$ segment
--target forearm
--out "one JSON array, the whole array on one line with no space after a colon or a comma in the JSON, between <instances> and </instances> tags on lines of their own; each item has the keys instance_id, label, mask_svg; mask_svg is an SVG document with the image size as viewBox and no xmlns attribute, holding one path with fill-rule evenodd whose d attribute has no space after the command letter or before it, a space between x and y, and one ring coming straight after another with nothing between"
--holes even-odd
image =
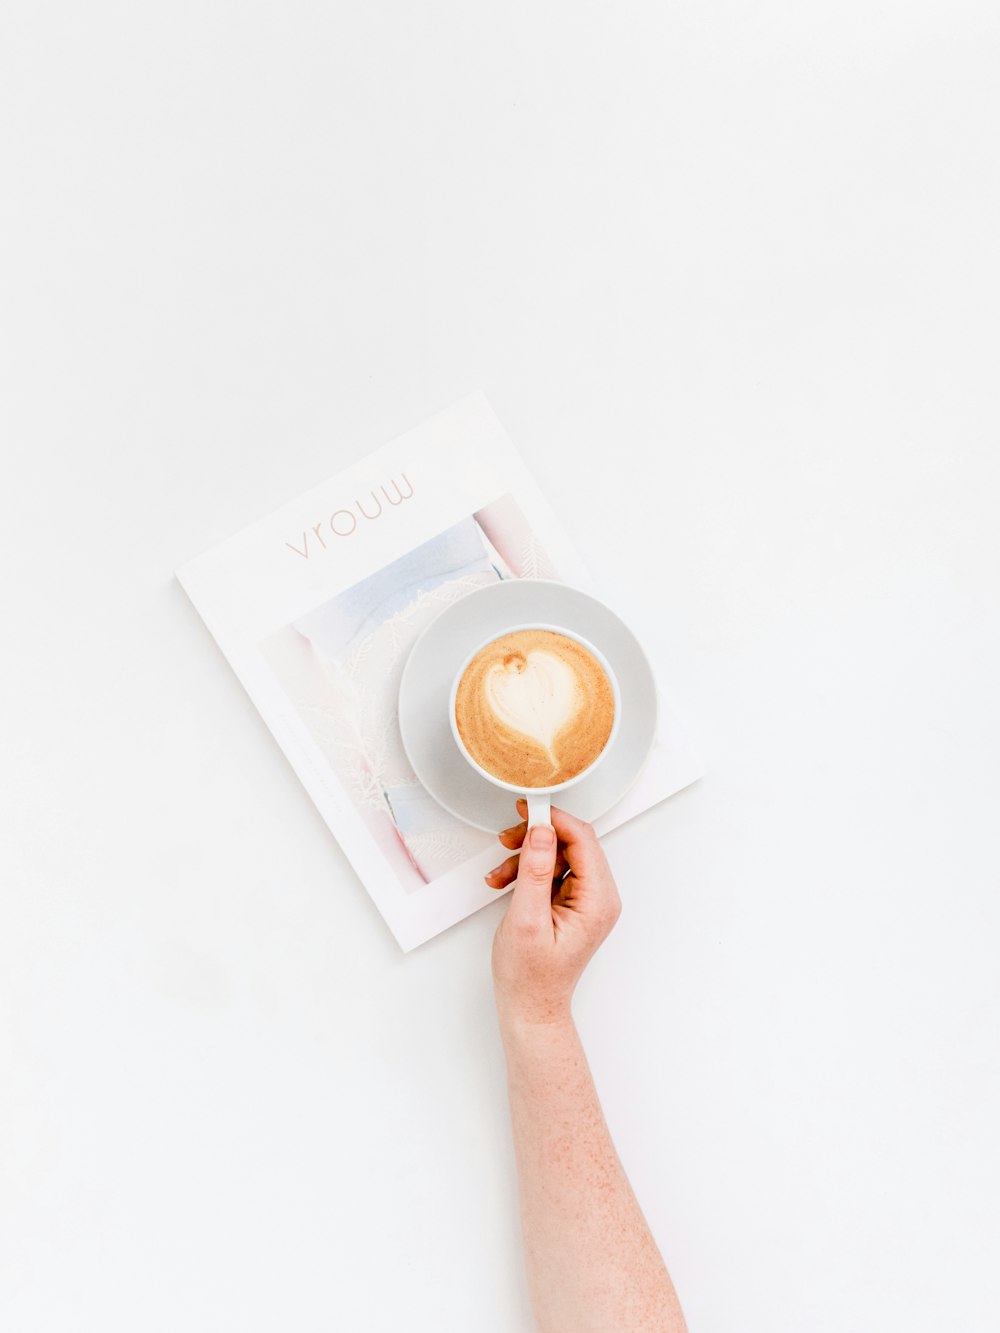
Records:
<instances>
[{"instance_id":1,"label":"forearm","mask_svg":"<svg viewBox=\"0 0 1000 1333\"><path fill-rule=\"evenodd\" d=\"M607 1128L581 1042L571 1016L550 1024L527 1024L500 1009L500 1025L507 1061L512 1126L519 1181L527 1275L540 1333L615 1333L619 1330L648 1330L652 1333L681 1333L686 1327L670 1278L623 1170Z\"/></svg>"}]
</instances>

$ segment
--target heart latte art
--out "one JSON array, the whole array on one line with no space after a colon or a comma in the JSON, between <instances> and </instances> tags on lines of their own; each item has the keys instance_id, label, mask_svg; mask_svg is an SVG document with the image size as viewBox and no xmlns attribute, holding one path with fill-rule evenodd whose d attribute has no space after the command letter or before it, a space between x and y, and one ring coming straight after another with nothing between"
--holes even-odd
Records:
<instances>
[{"instance_id":1,"label":"heart latte art","mask_svg":"<svg viewBox=\"0 0 1000 1333\"><path fill-rule=\"evenodd\" d=\"M456 726L468 751L480 766L501 780L525 787L547 787L567 781L589 766L605 747L614 721L614 696L608 676L593 654L574 639L555 631L528 629L505 634L484 647L466 667L457 690L455 705Z\"/></svg>"}]
</instances>

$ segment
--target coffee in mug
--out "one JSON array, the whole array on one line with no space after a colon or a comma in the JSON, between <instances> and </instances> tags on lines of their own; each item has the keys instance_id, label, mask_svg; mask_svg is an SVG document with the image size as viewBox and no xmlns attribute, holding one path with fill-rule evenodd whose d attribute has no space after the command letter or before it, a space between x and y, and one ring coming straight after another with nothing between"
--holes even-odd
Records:
<instances>
[{"instance_id":1,"label":"coffee in mug","mask_svg":"<svg viewBox=\"0 0 1000 1333\"><path fill-rule=\"evenodd\" d=\"M615 721L615 695L610 681L601 663L581 642L551 629L527 628L505 633L480 649L464 669L455 693L454 721L465 748L479 766L497 779L525 789L552 787L577 777L599 757L609 740Z\"/></svg>"}]
</instances>

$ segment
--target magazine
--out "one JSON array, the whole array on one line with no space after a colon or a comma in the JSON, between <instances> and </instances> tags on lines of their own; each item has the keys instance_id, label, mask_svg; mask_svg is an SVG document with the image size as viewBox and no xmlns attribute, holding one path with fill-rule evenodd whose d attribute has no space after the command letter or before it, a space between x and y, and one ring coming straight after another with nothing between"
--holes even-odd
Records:
<instances>
[{"instance_id":1,"label":"magazine","mask_svg":"<svg viewBox=\"0 0 1000 1333\"><path fill-rule=\"evenodd\" d=\"M594 579L482 394L461 401L179 568L176 574L403 949L410 950L498 897L482 878L505 854L495 834L474 826L440 804L415 775L403 744L397 708L403 667L416 640L436 617L470 593L508 579L557 581L596 595ZM659 704L655 739L644 767L623 798L593 822L604 834L700 777L703 770L670 709L658 664L653 662Z\"/></svg>"}]
</instances>

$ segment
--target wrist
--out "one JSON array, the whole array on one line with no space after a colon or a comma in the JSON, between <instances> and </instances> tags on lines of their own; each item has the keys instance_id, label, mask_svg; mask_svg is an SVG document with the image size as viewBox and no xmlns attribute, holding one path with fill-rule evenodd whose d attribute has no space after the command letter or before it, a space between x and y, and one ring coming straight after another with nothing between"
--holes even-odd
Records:
<instances>
[{"instance_id":1,"label":"wrist","mask_svg":"<svg viewBox=\"0 0 1000 1333\"><path fill-rule=\"evenodd\" d=\"M534 1039L549 1040L562 1034L575 1033L575 1026L569 998L530 1004L504 996L497 990L496 1003L499 1026L504 1039L527 1041Z\"/></svg>"}]
</instances>

